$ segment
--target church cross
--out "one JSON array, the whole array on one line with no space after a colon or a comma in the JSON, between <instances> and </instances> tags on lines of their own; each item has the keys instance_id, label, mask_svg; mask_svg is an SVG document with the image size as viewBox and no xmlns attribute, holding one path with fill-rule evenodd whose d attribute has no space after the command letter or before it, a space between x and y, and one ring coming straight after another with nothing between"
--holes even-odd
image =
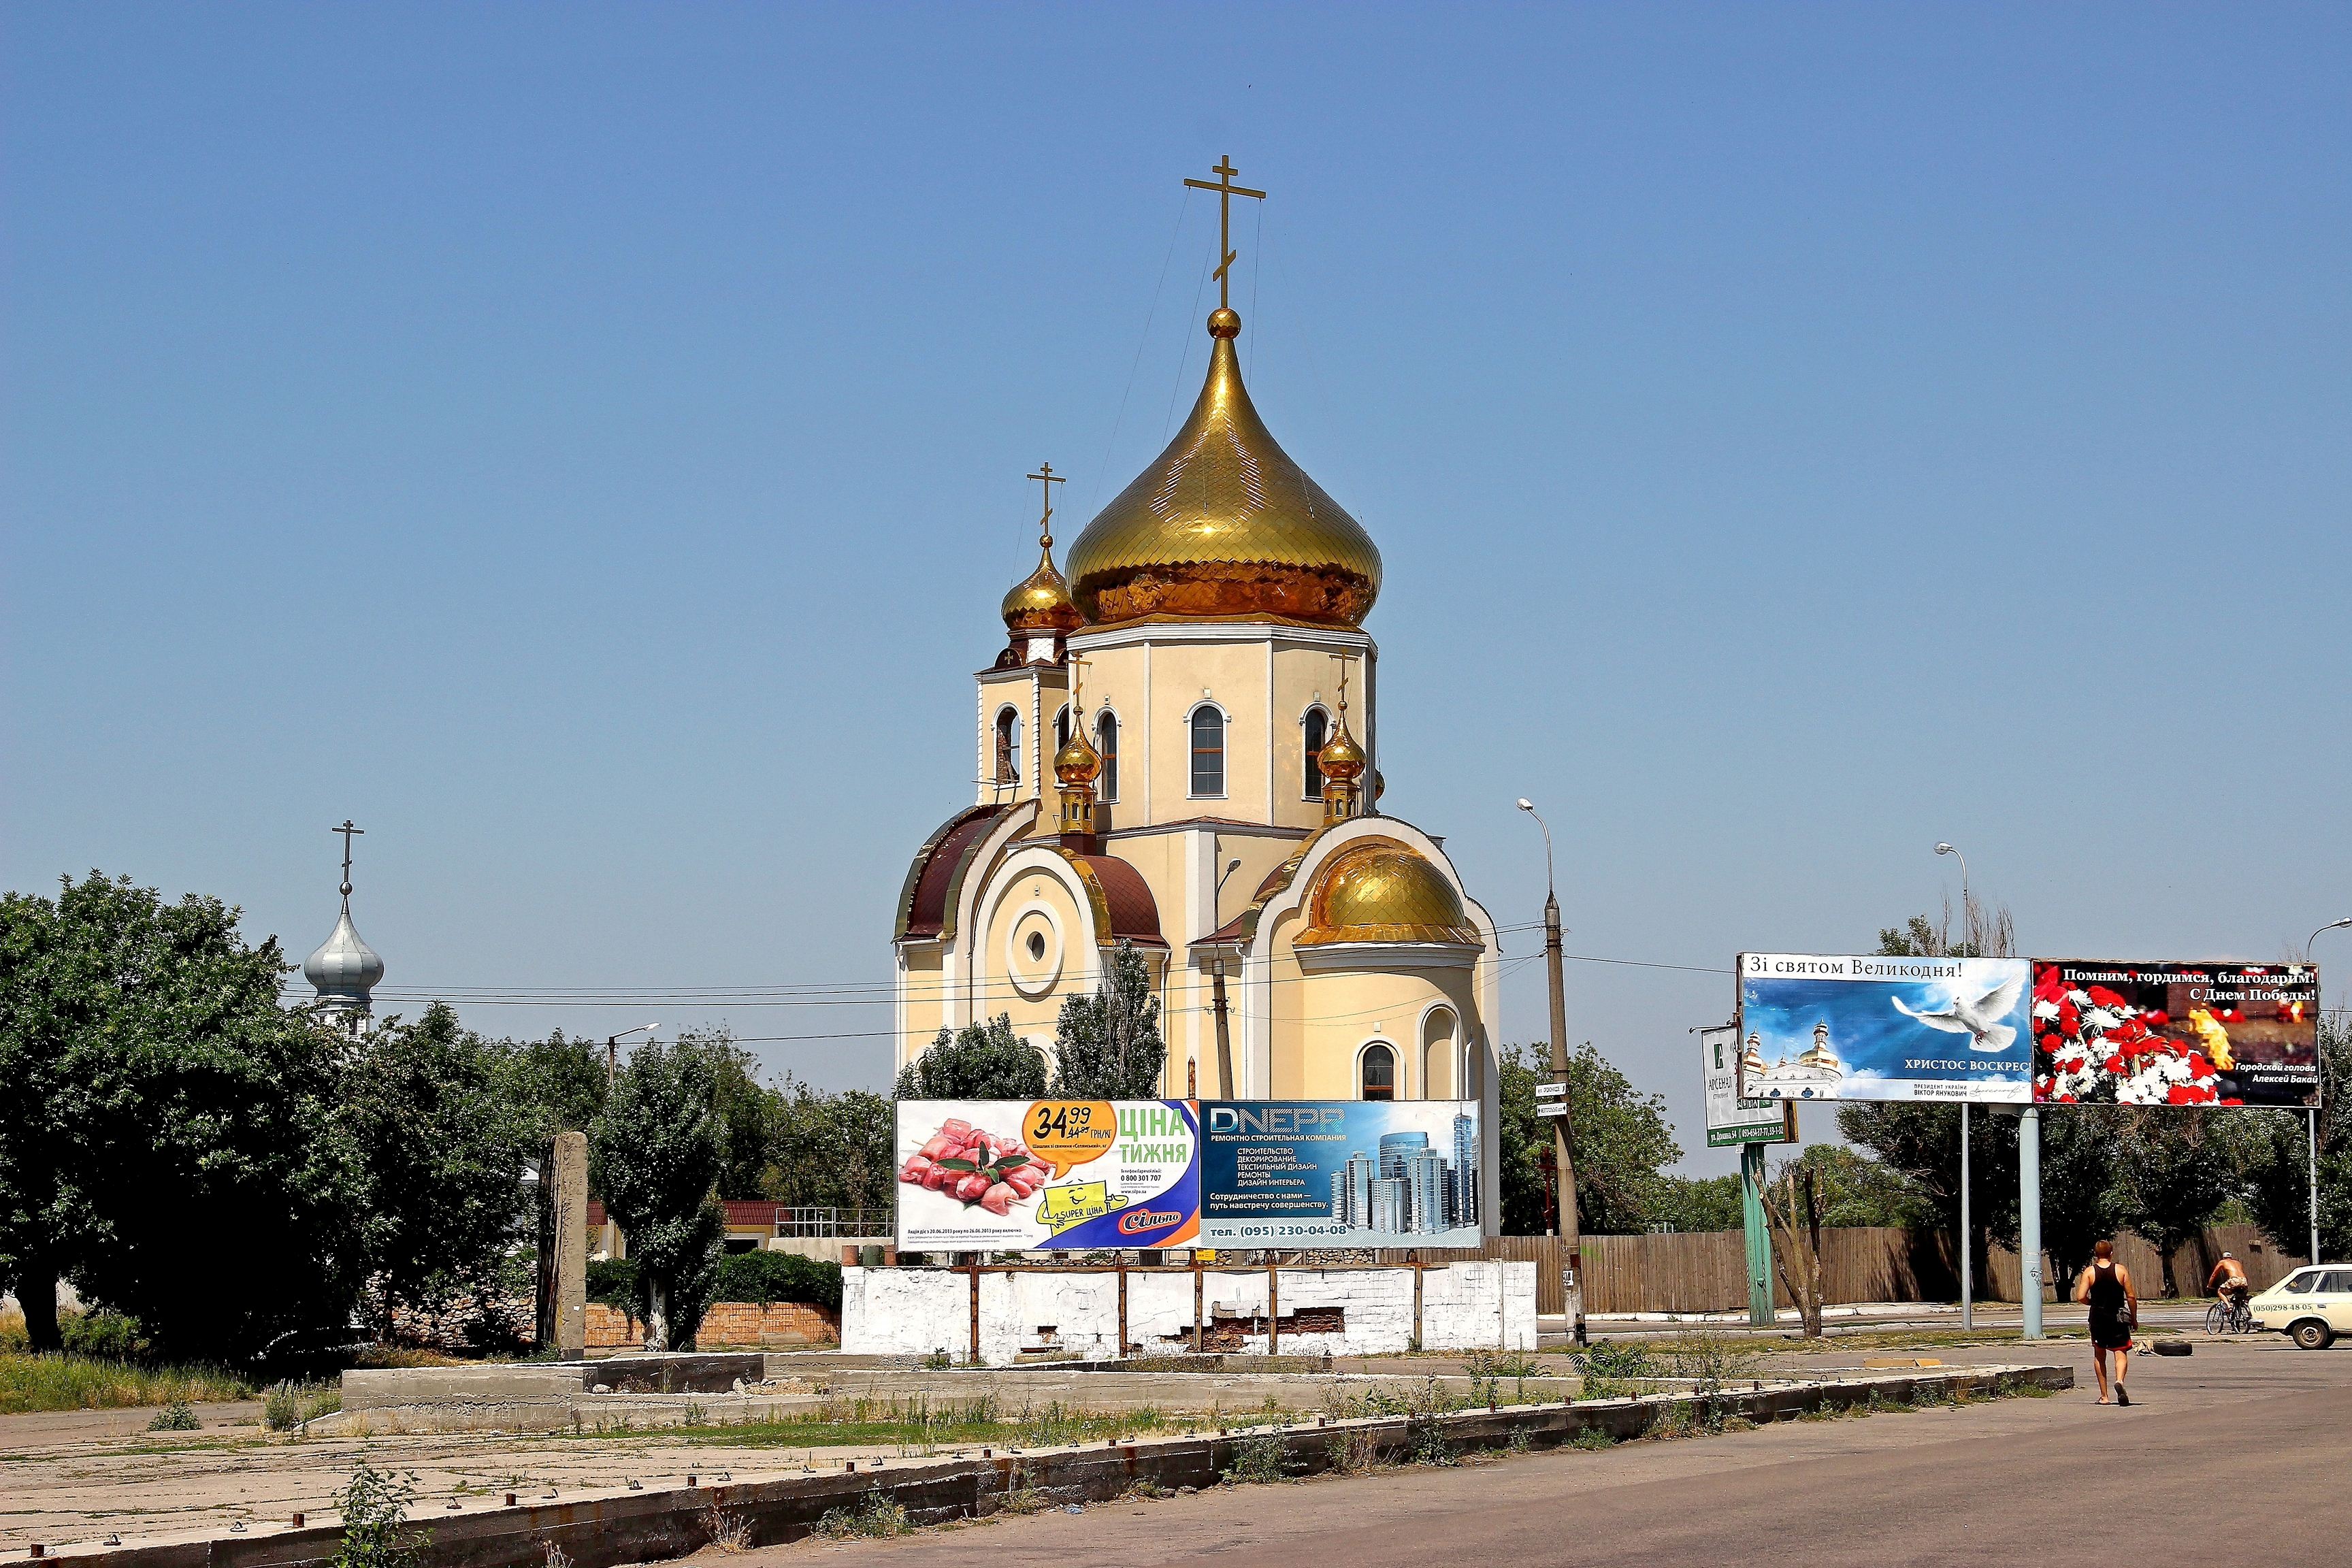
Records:
<instances>
[{"instance_id":1,"label":"church cross","mask_svg":"<svg viewBox=\"0 0 2352 1568\"><path fill-rule=\"evenodd\" d=\"M1349 667L1349 656L1342 654L1331 655L1340 665L1339 686L1339 705L1343 722L1348 707L1347 688Z\"/></svg>"},{"instance_id":2,"label":"church cross","mask_svg":"<svg viewBox=\"0 0 2352 1568\"><path fill-rule=\"evenodd\" d=\"M1232 176L1238 173L1227 154L1211 170L1221 177L1214 184L1187 177L1183 182L1186 186L1218 192L1220 198L1220 261L1213 275L1220 284L1220 310L1229 309L1229 269L1238 254L1230 247L1230 198L1236 195L1263 200L1267 193L1233 184Z\"/></svg>"},{"instance_id":3,"label":"church cross","mask_svg":"<svg viewBox=\"0 0 2352 1568\"><path fill-rule=\"evenodd\" d=\"M330 830L343 836L342 879L340 891L346 899L353 889L349 877L352 865L352 837L356 835L363 835L364 830L356 827L352 819L347 818L344 824Z\"/></svg>"},{"instance_id":4,"label":"church cross","mask_svg":"<svg viewBox=\"0 0 2352 1568\"><path fill-rule=\"evenodd\" d=\"M1041 546L1047 547L1051 546L1050 521L1052 511L1050 486L1054 483L1067 483L1066 477L1053 474L1049 461L1041 465L1041 471L1026 477L1031 479L1039 480L1044 493L1044 510L1041 518Z\"/></svg>"}]
</instances>

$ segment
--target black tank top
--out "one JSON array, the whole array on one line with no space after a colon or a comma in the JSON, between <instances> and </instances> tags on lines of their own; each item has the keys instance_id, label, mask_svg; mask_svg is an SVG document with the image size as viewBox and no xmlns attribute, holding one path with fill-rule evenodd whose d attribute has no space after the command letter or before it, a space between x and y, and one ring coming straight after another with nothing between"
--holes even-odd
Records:
<instances>
[{"instance_id":1,"label":"black tank top","mask_svg":"<svg viewBox=\"0 0 2352 1568\"><path fill-rule=\"evenodd\" d=\"M2113 1315L2120 1311L2126 1303L2125 1290L2111 1263L2102 1262L2094 1265L2092 1280L2088 1293L2088 1305L2093 1310Z\"/></svg>"}]
</instances>

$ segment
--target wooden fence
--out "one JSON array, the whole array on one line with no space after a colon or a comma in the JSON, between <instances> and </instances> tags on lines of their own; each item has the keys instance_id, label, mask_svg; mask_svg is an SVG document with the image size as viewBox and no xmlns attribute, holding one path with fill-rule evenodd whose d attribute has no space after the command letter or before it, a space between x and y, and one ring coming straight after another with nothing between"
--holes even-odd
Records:
<instances>
[{"instance_id":1,"label":"wooden fence","mask_svg":"<svg viewBox=\"0 0 2352 1568\"><path fill-rule=\"evenodd\" d=\"M1581 1237L1583 1300L1587 1313L1741 1311L1748 1305L1743 1233L1728 1231ZM1958 1301L1960 1290L1954 1237L1946 1234L1886 1227L1847 1227L1822 1231L1824 1293L1827 1303ZM2175 1253L2176 1279L2183 1295L2202 1295L2206 1277L2224 1248L2236 1254L2257 1291L2273 1283L2305 1261L2271 1245L2251 1226L2210 1227ZM1499 1258L1536 1262L1538 1314L1565 1311L1561 1278L1565 1249L1556 1237L1498 1237L1478 1248L1429 1248L1382 1251L1381 1262L1439 1262ZM1978 1300L2018 1300L2020 1268L2014 1252L1980 1245L1974 1287ZM2162 1261L2154 1248L2135 1236L2116 1237L2116 1256L2129 1270L2142 1299L2158 1299L2163 1289ZM2073 1282L2053 1279L2044 1258L2044 1300L2064 1295ZM1774 1300L1780 1309L1794 1306L1775 1268Z\"/></svg>"}]
</instances>

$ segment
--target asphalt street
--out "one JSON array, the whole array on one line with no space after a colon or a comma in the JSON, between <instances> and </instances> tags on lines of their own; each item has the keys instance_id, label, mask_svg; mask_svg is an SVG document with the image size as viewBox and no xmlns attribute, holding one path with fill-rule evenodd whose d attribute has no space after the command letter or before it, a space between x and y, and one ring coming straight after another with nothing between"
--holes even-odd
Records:
<instances>
[{"instance_id":1,"label":"asphalt street","mask_svg":"<svg viewBox=\"0 0 2352 1568\"><path fill-rule=\"evenodd\" d=\"M2075 1364L2081 1387L2049 1397L1830 1421L1786 1422L1740 1434L1531 1456L1453 1468L1416 1467L1360 1477L1243 1488L926 1531L897 1541L800 1543L752 1552L740 1561L782 1563L814 1555L961 1568L1109 1563L1130 1568L1214 1558L1368 1568L1485 1562L1576 1565L1708 1563L1842 1565L2252 1563L2273 1567L2352 1562L2352 1344L2324 1352L2294 1352L2274 1338L2217 1343L2200 1339L2191 1358L2134 1357L2131 1407L2100 1406L2083 1342L2050 1342L2035 1359ZM1950 1363L2023 1359L2014 1346L1927 1352Z\"/></svg>"}]
</instances>

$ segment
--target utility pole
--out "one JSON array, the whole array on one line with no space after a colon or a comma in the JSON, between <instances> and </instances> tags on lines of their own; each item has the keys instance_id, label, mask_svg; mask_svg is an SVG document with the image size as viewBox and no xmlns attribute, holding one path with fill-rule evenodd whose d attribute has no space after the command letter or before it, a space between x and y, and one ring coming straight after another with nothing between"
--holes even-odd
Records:
<instances>
[{"instance_id":1,"label":"utility pole","mask_svg":"<svg viewBox=\"0 0 2352 1568\"><path fill-rule=\"evenodd\" d=\"M1554 882L1552 847L1548 826L1530 801L1521 797L1517 805L1537 820L1544 834L1547 855L1547 899L1545 908L1546 957L1549 986L1550 1048L1554 1081L1560 1085L1561 1115L1552 1118L1555 1142L1558 1227L1567 1265L1563 1282L1564 1304L1574 1340L1582 1344L1586 1337L1580 1289L1580 1240L1573 1166L1570 1150L1570 1118L1568 1112L1568 1072L1567 1022L1564 997L1562 929Z\"/></svg>"}]
</instances>

